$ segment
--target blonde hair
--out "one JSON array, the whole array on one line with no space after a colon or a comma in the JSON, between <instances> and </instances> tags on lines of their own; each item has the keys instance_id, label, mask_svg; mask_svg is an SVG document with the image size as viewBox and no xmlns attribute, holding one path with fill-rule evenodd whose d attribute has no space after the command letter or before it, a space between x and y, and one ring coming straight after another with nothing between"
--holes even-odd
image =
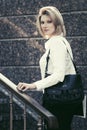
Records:
<instances>
[{"instance_id":1,"label":"blonde hair","mask_svg":"<svg viewBox=\"0 0 87 130\"><path fill-rule=\"evenodd\" d=\"M47 7L42 7L39 11L39 13L37 19L37 27L39 31L40 34L44 37L45 37L41 29L41 16L43 15L47 15L51 17L49 18L51 18L53 23L55 27L56 28L55 33L59 35L60 34L62 33L64 37L65 35L66 37L66 31L64 23L63 18L61 14L57 8L52 6L45 6Z\"/></svg>"}]
</instances>

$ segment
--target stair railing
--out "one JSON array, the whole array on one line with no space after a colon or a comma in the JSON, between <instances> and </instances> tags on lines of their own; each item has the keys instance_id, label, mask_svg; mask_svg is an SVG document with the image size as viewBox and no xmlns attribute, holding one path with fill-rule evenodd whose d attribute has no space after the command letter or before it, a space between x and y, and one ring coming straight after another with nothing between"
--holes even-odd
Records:
<instances>
[{"instance_id":1,"label":"stair railing","mask_svg":"<svg viewBox=\"0 0 87 130\"><path fill-rule=\"evenodd\" d=\"M42 106L34 99L25 93L22 93L17 90L17 86L5 76L4 75L0 73L0 84L4 85L5 88L10 91L11 95L10 93L10 130L13 130L13 111L12 113L13 109L12 110L13 97L14 95L18 97L18 98L24 102L24 130L26 130L26 106L28 107L30 106L39 116L38 125L37 123L38 128L36 129L41 130L43 129L43 123L41 119L46 119L48 123L48 127L51 129L55 129L58 128L58 122L55 116L47 110Z\"/></svg>"}]
</instances>

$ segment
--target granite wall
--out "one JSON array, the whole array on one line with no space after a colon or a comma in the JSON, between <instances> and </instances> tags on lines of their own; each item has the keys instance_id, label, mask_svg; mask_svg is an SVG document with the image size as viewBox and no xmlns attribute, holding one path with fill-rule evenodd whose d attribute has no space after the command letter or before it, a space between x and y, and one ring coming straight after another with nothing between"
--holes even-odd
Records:
<instances>
[{"instance_id":1,"label":"granite wall","mask_svg":"<svg viewBox=\"0 0 87 130\"><path fill-rule=\"evenodd\" d=\"M0 73L2 73L6 76L17 85L19 81L24 82L32 82L40 79L40 74L39 65L38 63L41 56L44 52L44 40L38 33L35 25L37 13L39 8L45 6L50 5L55 6L59 9L62 14L64 18L66 28L67 32L67 38L70 42L73 51L74 57L75 62L79 70L79 71L82 75L82 77L84 85L84 89L86 89L87 91L87 9L86 0L34 0L5 0L0 0ZM86 127L82 128L80 126L78 130L86 130Z\"/></svg>"},{"instance_id":2,"label":"granite wall","mask_svg":"<svg viewBox=\"0 0 87 130\"><path fill-rule=\"evenodd\" d=\"M78 1L72 0L65 0L67 1L59 0L53 0L55 1L49 0L34 0L30 1L26 0L11 0L3 1L5 0L0 0L0 72L2 73L12 80L13 82L18 83L19 81L30 82L40 79L40 77L38 63L40 56L43 54L44 50L44 44L43 40L38 33L36 29L35 23L36 21L36 17L39 8L44 6L51 5L56 6L61 12L64 18L67 32L67 37L69 40L72 47L76 64L78 66L83 77L83 81L85 85L84 87L86 90L86 86L87 78L86 80L87 74L87 63L86 65L87 59L86 55L87 51L87 43L86 45L87 37L87 27L86 25L87 21L86 0L76 0Z\"/></svg>"}]
</instances>

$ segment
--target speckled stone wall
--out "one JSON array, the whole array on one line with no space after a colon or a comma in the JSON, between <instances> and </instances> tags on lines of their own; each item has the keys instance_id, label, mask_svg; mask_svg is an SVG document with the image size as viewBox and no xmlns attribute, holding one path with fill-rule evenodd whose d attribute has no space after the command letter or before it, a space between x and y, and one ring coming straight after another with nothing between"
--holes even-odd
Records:
<instances>
[{"instance_id":1,"label":"speckled stone wall","mask_svg":"<svg viewBox=\"0 0 87 130\"><path fill-rule=\"evenodd\" d=\"M13 81L17 83L21 80L32 82L32 81L40 79L39 68L38 64L40 57L43 53L44 48L44 44L43 40L39 35L36 29L35 23L36 21L36 16L40 7L51 5L56 6L61 12L64 18L65 23L67 32L67 37L70 41L70 43L72 47L76 64L78 66L83 77L83 81L85 85L84 88L86 89L87 74L83 72L87 72L87 68L86 64L87 60L86 56L87 50L87 43L86 45L87 39L87 27L86 25L87 21L86 0L76 0L78 1L72 0L65 0L67 1L59 0L53 0L55 1L49 0L34 0L30 1L26 0L11 0L3 1L5 0L0 0L0 71ZM32 72L32 77L31 75Z\"/></svg>"},{"instance_id":2,"label":"speckled stone wall","mask_svg":"<svg viewBox=\"0 0 87 130\"><path fill-rule=\"evenodd\" d=\"M18 84L19 81L28 82L32 82L37 80L40 79L39 60L44 51L44 40L38 33L35 25L37 13L38 13L39 8L45 6L50 5L55 6L59 9L62 14L64 18L66 28L67 32L67 38L70 42L73 52L75 62L79 70L79 71L82 75L82 77L84 85L84 89L86 89L87 91L87 4L86 0L0 0L0 73L2 73L15 83ZM82 124L82 128L79 124L77 129L77 124L73 123L75 127L74 126L73 130L86 130L87 124L85 120L81 120ZM77 123L79 122L78 120Z\"/></svg>"}]
</instances>

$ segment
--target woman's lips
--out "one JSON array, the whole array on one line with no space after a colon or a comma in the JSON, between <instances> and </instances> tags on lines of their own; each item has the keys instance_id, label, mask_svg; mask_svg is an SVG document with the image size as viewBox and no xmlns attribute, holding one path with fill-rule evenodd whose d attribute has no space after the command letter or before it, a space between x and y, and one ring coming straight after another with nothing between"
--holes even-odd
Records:
<instances>
[{"instance_id":1,"label":"woman's lips","mask_svg":"<svg viewBox=\"0 0 87 130\"><path fill-rule=\"evenodd\" d=\"M44 32L48 32L49 30L48 29L44 29Z\"/></svg>"}]
</instances>

